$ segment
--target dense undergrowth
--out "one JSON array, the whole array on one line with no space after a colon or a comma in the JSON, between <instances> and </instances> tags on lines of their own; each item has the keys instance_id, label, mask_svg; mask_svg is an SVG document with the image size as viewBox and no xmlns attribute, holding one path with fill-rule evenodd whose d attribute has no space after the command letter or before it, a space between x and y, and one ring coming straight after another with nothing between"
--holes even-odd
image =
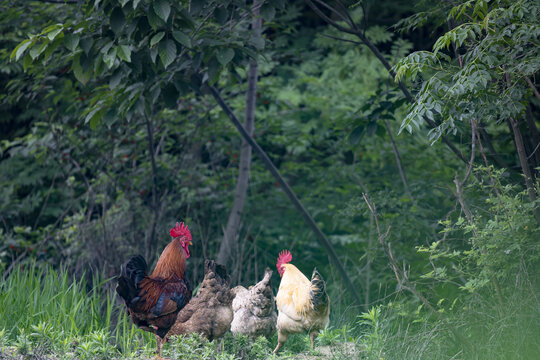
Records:
<instances>
[{"instance_id":1,"label":"dense undergrowth","mask_svg":"<svg viewBox=\"0 0 540 360\"><path fill-rule=\"evenodd\" d=\"M361 314L356 311L333 308L330 326L317 337L315 350L311 350L308 335L291 336L278 356L271 355L278 337L251 339L227 334L222 340L209 342L196 335L176 338L165 347L164 355L173 359L317 359L535 359L540 352L540 281L537 277L540 262L538 241L540 229L531 215L534 205L526 201L525 192L514 186L504 184L498 171L475 170L476 178L466 189L484 200L476 203L475 216L442 221L441 239L427 246L417 246L417 265L423 258L424 267L410 267L407 273L394 270L402 279L395 294ZM112 290L116 281L99 273L74 278L66 268L28 261L16 265L0 284L0 351L4 359L151 359L155 354L156 343L153 336L133 326L123 307ZM330 293L337 291L335 282L328 282ZM490 174L489 182L483 183L485 174Z\"/></svg>"},{"instance_id":2,"label":"dense undergrowth","mask_svg":"<svg viewBox=\"0 0 540 360\"><path fill-rule=\"evenodd\" d=\"M8 1L0 2L0 111L0 297L0 359L150 359L155 355L155 338L133 326L114 290L113 277L129 255L141 253L151 265L168 242L167 231L176 221L186 221L195 236L187 275L194 285L201 281L203 260L216 257L232 203L239 166L240 136L194 74L205 75L214 82L238 117L245 109L247 58L259 58L255 139L268 154L332 244L362 298L361 305L345 290L336 268L258 157L254 156L237 245L238 256L229 268L233 284L252 285L285 247L294 254L293 263L307 275L316 266L325 278L332 305L330 327L320 334L314 351L305 335L291 336L277 359L539 359L540 350L540 200L540 154L538 78L540 73L538 50L540 8L535 0L420 1L364 1L345 9L394 69L414 100L407 108L406 99L377 57L353 35L343 33L316 16L305 1L264 1L264 41L255 45L246 29L250 21L228 2L204 1L208 17L193 3L168 0L128 1ZM173 340L164 350L166 357L177 359L269 359L278 339L233 338L229 333L222 341L208 342L197 336ZM169 23L150 15L150 3L159 4ZM193 29L178 14L188 12L195 21ZM444 135L456 151L435 140ZM367 194L377 212L366 205ZM177 50L188 56L167 56ZM425 126L429 118L440 126Z\"/></svg>"},{"instance_id":3,"label":"dense undergrowth","mask_svg":"<svg viewBox=\"0 0 540 360\"><path fill-rule=\"evenodd\" d=\"M253 340L243 336L233 337L229 332L223 340L210 342L196 335L175 338L164 348L164 355L173 359L314 359L319 358L342 359L533 359L540 351L539 332L540 304L537 284L528 279L516 279L515 284L505 284L503 298L498 300L490 297L489 291L479 291L460 298L446 313L441 310L442 318L434 316L420 306L413 312L414 300L401 296L386 305L377 306L358 316L349 316L348 323L338 328L331 326L319 334L315 349L311 351L308 336L296 335L290 337L282 352L276 357L271 352L277 341L276 334L270 340L263 337ZM150 334L135 328L112 293L105 289L111 285L111 280L96 275L91 283L85 278L71 280L66 271L30 264L16 268L0 286L0 359L151 359L155 354L155 339ZM457 329L467 337L470 347L455 342L451 328Z\"/></svg>"}]
</instances>

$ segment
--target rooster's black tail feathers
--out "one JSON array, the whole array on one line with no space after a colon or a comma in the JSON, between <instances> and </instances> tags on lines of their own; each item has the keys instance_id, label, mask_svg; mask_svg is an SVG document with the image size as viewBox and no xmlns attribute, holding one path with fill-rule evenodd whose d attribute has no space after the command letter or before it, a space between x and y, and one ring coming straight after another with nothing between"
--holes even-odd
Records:
<instances>
[{"instance_id":1,"label":"rooster's black tail feathers","mask_svg":"<svg viewBox=\"0 0 540 360\"><path fill-rule=\"evenodd\" d=\"M312 302L315 309L319 308L321 306L327 306L329 300L328 296L326 292L326 286L325 282L322 277L319 273L315 267L312 274L311 283L311 292Z\"/></svg>"},{"instance_id":2,"label":"rooster's black tail feathers","mask_svg":"<svg viewBox=\"0 0 540 360\"><path fill-rule=\"evenodd\" d=\"M138 295L139 291L137 284L146 276L148 267L146 261L140 254L129 259L121 268L121 273L118 279L118 284L116 290L118 294L122 297L128 306L133 303L137 302L139 299Z\"/></svg>"}]
</instances>

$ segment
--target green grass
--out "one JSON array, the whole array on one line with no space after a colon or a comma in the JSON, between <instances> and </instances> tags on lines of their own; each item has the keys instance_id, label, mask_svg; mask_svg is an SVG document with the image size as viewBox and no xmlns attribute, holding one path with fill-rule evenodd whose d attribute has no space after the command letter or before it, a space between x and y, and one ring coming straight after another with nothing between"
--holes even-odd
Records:
<instances>
[{"instance_id":1,"label":"green grass","mask_svg":"<svg viewBox=\"0 0 540 360\"><path fill-rule=\"evenodd\" d=\"M73 281L65 270L55 270L50 267L39 267L34 264L27 264L25 268L17 267L0 286L0 343L3 347L10 345L22 354L34 351L39 353L60 352L80 358L109 358L118 354L134 354L144 345L155 346L155 340L152 335L139 330L133 326L125 311L116 303L115 294L106 290L106 284L112 280L96 274L90 282L85 276Z\"/></svg>"},{"instance_id":2,"label":"green grass","mask_svg":"<svg viewBox=\"0 0 540 360\"><path fill-rule=\"evenodd\" d=\"M335 360L356 359L378 360L383 359L536 359L540 351L540 305L535 291L530 286L527 290L519 289L507 290L503 302L475 293L466 298L461 309L445 315L450 323L466 336L474 346L468 352L452 341L452 335L447 325L436 319L427 312L408 312L396 304L374 307L368 312L351 319L349 323L337 328L329 327L320 333L315 350L311 350L308 336L300 334L290 336L277 357L271 354L277 342L277 334L270 339L262 337L252 340L244 336L234 337L229 333L221 340L209 342L197 335L173 338L164 348L164 355L172 359L212 360L237 359L331 359ZM98 275L91 282L84 277L74 280L63 270L27 265L26 269L16 268L0 286L0 359L78 359L153 359L156 344L154 336L133 326L121 303L115 299L114 292L108 290L112 280ZM405 307L413 305L404 301Z\"/></svg>"},{"instance_id":3,"label":"green grass","mask_svg":"<svg viewBox=\"0 0 540 360\"><path fill-rule=\"evenodd\" d=\"M121 302L116 300L116 294L108 290L113 280L94 273L92 281L84 276L79 279L72 279L64 269L56 270L49 266L40 267L33 264L27 264L23 267L17 267L0 286L0 360L3 353L9 359L20 355L30 358L63 359L150 359L155 356L156 342L154 336L133 326ZM229 333L221 340L209 342L195 334L188 337L177 337L164 346L164 355L170 358L195 359L295 359L299 353L316 356L317 351L310 351L309 337L305 335L292 335L278 356L273 356L272 351L277 342L277 334L270 339L262 337L252 340L242 336L234 337ZM322 334L330 334L333 330L328 330ZM338 334L327 336L336 339ZM318 342L323 345L324 340Z\"/></svg>"}]
</instances>

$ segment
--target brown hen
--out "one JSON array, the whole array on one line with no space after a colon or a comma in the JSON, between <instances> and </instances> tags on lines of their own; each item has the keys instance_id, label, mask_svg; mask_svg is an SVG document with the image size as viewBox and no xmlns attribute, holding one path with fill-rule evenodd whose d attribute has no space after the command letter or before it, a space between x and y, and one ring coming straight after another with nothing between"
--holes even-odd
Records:
<instances>
[{"instance_id":1,"label":"brown hen","mask_svg":"<svg viewBox=\"0 0 540 360\"><path fill-rule=\"evenodd\" d=\"M209 340L212 340L223 336L230 328L233 317L231 305L233 297L230 288L230 278L224 266L217 264L212 260L205 260L205 276L197 293L191 300L178 314L174 324L164 338L164 342L168 341L171 336L176 335L185 335L193 333L198 333Z\"/></svg>"}]
</instances>

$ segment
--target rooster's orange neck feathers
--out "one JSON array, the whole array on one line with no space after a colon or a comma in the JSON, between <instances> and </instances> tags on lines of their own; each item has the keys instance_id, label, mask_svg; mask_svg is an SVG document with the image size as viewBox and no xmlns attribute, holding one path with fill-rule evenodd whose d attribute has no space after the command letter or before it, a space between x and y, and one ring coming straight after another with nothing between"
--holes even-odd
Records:
<instances>
[{"instance_id":1,"label":"rooster's orange neck feathers","mask_svg":"<svg viewBox=\"0 0 540 360\"><path fill-rule=\"evenodd\" d=\"M185 253L181 242L181 238L176 238L166 246L161 255L151 276L151 277L169 278L176 276L183 279L186 262Z\"/></svg>"}]
</instances>

